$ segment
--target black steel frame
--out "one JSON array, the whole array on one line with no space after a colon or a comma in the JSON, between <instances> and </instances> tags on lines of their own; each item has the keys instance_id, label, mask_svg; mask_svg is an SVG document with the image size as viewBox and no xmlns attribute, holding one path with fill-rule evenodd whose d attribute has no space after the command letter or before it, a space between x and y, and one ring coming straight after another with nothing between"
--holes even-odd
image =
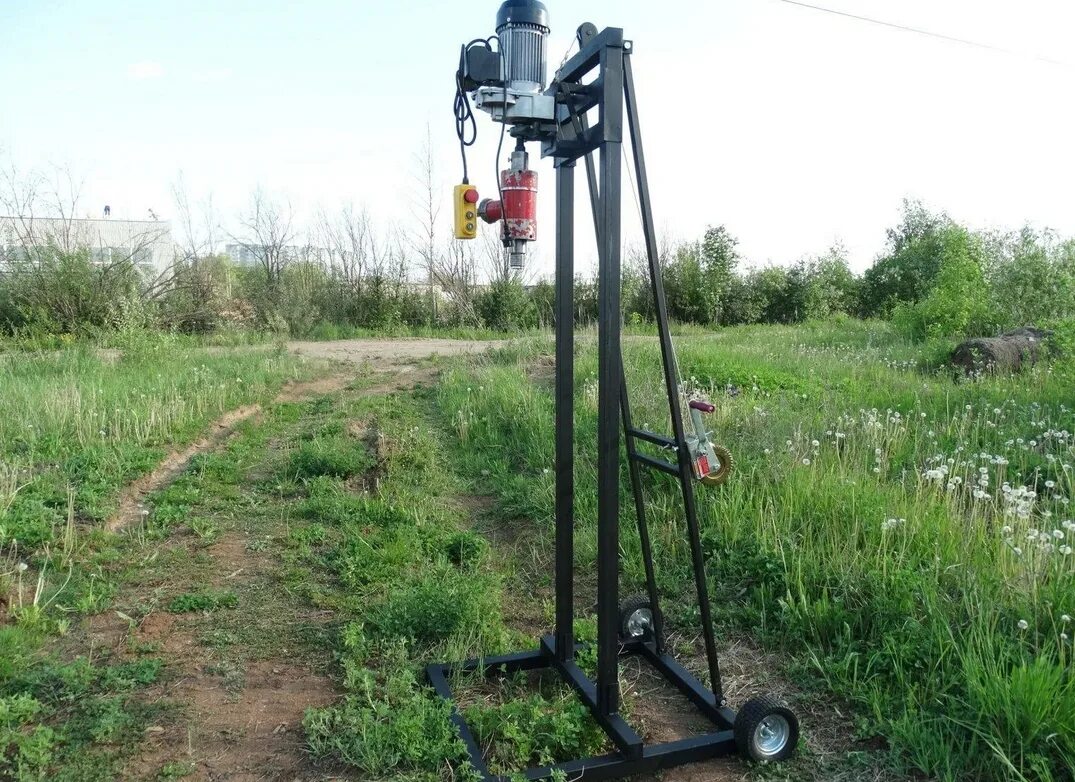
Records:
<instances>
[{"instance_id":1,"label":"black steel frame","mask_svg":"<svg viewBox=\"0 0 1075 782\"><path fill-rule=\"evenodd\" d=\"M454 701L449 679L455 674L482 673L487 676L551 668L573 687L616 748L612 754L524 770L525 778L539 781L559 771L574 779L614 779L735 752L733 729L735 713L726 706L721 684L693 486L694 482L683 422L675 356L671 341L630 60L631 46L619 28L609 28L580 43L580 51L559 70L549 92L558 101L556 122L513 127L513 136L542 143L542 156L554 158L557 197L556 294L555 630L532 651L426 667L427 678L441 697ZM597 681L590 680L575 662L574 615L574 342L573 315L575 167L584 158L599 254L598 374ZM630 137L673 434L668 437L634 427L621 352L621 161L625 118ZM641 466L677 477L681 488L710 681L708 688L662 649L661 615L641 479ZM684 740L647 746L619 713L619 659L628 655L640 655L685 696L713 723L714 731ZM620 636L619 595L620 432L623 428L649 599L658 626L652 639L624 641ZM476 770L489 782L509 779L492 775L463 716L453 707L453 718ZM674 462L640 452L639 440L674 451ZM587 122L586 113L596 108L600 114L595 125ZM599 173L593 153L599 154Z\"/></svg>"}]
</instances>

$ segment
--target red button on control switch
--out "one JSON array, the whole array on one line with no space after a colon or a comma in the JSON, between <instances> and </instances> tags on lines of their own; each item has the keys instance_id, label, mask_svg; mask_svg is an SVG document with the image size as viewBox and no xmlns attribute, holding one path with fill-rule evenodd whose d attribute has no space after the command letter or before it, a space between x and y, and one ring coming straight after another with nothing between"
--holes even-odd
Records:
<instances>
[{"instance_id":1,"label":"red button on control switch","mask_svg":"<svg viewBox=\"0 0 1075 782\"><path fill-rule=\"evenodd\" d=\"M477 189L469 189L464 194L464 200L468 203L473 204L478 202L479 196Z\"/></svg>"}]
</instances>

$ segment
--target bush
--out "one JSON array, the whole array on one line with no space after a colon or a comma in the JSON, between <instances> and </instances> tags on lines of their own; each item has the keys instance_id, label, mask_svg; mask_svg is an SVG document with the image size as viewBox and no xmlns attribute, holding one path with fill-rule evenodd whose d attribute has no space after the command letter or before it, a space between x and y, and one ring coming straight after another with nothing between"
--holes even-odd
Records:
<instances>
[{"instance_id":1,"label":"bush","mask_svg":"<svg viewBox=\"0 0 1075 782\"><path fill-rule=\"evenodd\" d=\"M474 303L475 309L484 326L495 330L508 331L532 328L537 325L537 309L518 280L510 279L503 279L495 281L477 295Z\"/></svg>"},{"instance_id":2,"label":"bush","mask_svg":"<svg viewBox=\"0 0 1075 782\"><path fill-rule=\"evenodd\" d=\"M7 333L24 332L47 334L85 334L131 326L148 326L152 320L142 291L144 279L132 259L123 259L103 265L96 262L88 249L64 251L52 243L29 250L20 256L9 256L0 284L0 329Z\"/></svg>"}]
</instances>

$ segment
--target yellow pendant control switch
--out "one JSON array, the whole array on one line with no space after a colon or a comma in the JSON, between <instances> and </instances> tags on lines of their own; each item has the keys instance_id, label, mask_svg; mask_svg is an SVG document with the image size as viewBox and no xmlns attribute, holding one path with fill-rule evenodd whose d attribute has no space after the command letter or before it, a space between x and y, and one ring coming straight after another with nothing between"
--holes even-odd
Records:
<instances>
[{"instance_id":1,"label":"yellow pendant control switch","mask_svg":"<svg viewBox=\"0 0 1075 782\"><path fill-rule=\"evenodd\" d=\"M479 195L476 188L468 184L455 185L454 195L455 238L460 239L473 239L477 237L477 222L478 218L477 207Z\"/></svg>"}]
</instances>

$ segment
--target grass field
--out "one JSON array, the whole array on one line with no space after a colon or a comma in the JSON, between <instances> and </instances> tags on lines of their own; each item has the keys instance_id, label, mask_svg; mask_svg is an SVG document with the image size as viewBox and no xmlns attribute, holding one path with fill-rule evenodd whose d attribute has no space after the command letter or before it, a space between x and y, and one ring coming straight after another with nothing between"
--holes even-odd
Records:
<instances>
[{"instance_id":1,"label":"grass field","mask_svg":"<svg viewBox=\"0 0 1075 782\"><path fill-rule=\"evenodd\" d=\"M387 381L352 368L348 384L307 398L270 402L283 380L310 371L273 349L218 352L152 340L105 356L82 348L0 360L0 526L5 530L0 560L0 776L23 780L209 777L416 779L467 778L460 744L419 676L425 662L528 647L551 623L552 411L550 341L531 337L485 356L451 359ZM738 470L726 485L699 495L720 647L740 668L737 694L764 688L786 693L805 716L801 758L782 768L719 766L716 779L856 780L861 779L1070 780L1075 747L1075 688L1071 668L1075 581L1073 486L1075 390L1047 366L1020 377L960 381L924 365L920 353L883 325L851 322L682 334L677 340L678 360L691 388L713 399L716 436L737 456ZM574 699L553 681L458 682L467 716L499 770L602 750L602 736ZM657 475L648 481L659 581L676 654L695 671L702 668L685 535L672 485ZM119 535L100 531L123 487L175 445L191 441L221 412L254 401L265 411L147 500L144 521ZM584 341L578 347L578 566L581 580L579 637L592 637L596 351ZM655 343L637 335L624 345L635 418L654 430L667 430ZM661 727L636 670L624 671L626 715L648 733ZM623 503L623 592L635 591L643 581L633 516Z\"/></svg>"},{"instance_id":2,"label":"grass field","mask_svg":"<svg viewBox=\"0 0 1075 782\"><path fill-rule=\"evenodd\" d=\"M1075 750L1075 682L1071 670L1075 580L1073 486L1075 389L1045 367L1024 377L958 382L943 371L923 371L916 350L899 342L884 325L849 323L838 326L742 329L678 340L678 361L688 383L717 403L714 428L738 459L738 475L699 503L720 627L783 650L794 663L858 708L860 736L884 736L895 768L946 778L993 779L1070 779ZM489 471L483 486L517 516L549 520L552 508L552 402L548 381L533 370L549 347L535 342L504 353L485 366L455 368L442 381L437 396L444 420L453 420L472 471ZM671 488L656 480L652 490L658 572L674 620L692 622L686 537ZM580 351L578 444L584 456L576 512L591 532L595 517L595 350ZM635 419L667 432L655 344L634 342L625 351ZM632 520L623 513L626 581L643 584ZM578 565L593 568L593 537L582 534Z\"/></svg>"}]
</instances>

